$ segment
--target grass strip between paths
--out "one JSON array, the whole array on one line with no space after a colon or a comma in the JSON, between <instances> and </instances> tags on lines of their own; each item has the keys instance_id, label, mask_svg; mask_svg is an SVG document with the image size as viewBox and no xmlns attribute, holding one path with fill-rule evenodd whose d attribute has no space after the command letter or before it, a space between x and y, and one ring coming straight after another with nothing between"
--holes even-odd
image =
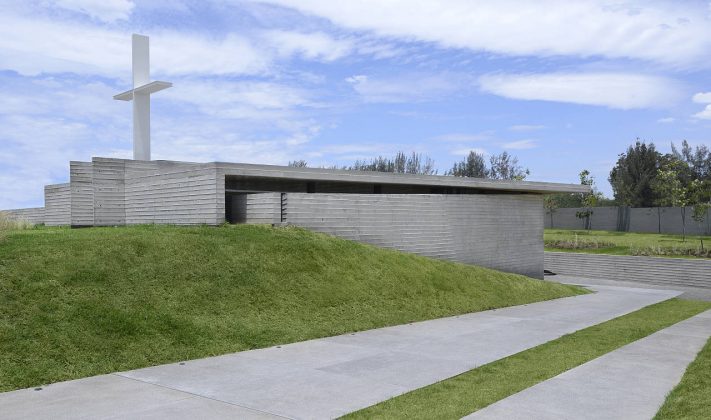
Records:
<instances>
[{"instance_id":1,"label":"grass strip between paths","mask_svg":"<svg viewBox=\"0 0 711 420\"><path fill-rule=\"evenodd\" d=\"M678 419L711 419L711 338L694 361L688 367L681 381L668 396L664 404L655 417L655 420Z\"/></svg>"},{"instance_id":2,"label":"grass strip between paths","mask_svg":"<svg viewBox=\"0 0 711 420\"><path fill-rule=\"evenodd\" d=\"M624 316L563 336L557 339L431 385L410 392L348 415L343 418L381 418L458 419L502 399L598 357L602 355L711 308L711 303L676 299L672 299L642 309ZM704 383L708 384L711 378L706 371Z\"/></svg>"}]
</instances>

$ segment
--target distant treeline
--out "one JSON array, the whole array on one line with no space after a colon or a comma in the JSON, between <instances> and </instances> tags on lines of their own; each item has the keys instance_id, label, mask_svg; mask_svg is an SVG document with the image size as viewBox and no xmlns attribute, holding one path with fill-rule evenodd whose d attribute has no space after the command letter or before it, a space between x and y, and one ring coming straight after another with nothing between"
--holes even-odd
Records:
<instances>
[{"instance_id":1,"label":"distant treeline","mask_svg":"<svg viewBox=\"0 0 711 420\"><path fill-rule=\"evenodd\" d=\"M449 176L496 179L515 180L524 180L531 172L519 164L518 158L506 152L490 156L487 162L483 154L471 151L463 160L455 163L452 168L443 174ZM409 155L399 150L394 157L379 156L368 160L357 160L351 165L338 166L334 165L326 168L359 171L370 171L427 175L434 175L438 173L435 167L435 161L429 156L414 152ZM289 166L296 167L308 167L308 163L304 160L289 161Z\"/></svg>"}]
</instances>

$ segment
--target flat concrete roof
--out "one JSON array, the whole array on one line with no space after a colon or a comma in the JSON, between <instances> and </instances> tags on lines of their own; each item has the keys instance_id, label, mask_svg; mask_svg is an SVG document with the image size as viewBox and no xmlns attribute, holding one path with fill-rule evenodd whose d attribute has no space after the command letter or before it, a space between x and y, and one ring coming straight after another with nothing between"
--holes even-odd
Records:
<instances>
[{"instance_id":1,"label":"flat concrete roof","mask_svg":"<svg viewBox=\"0 0 711 420\"><path fill-rule=\"evenodd\" d=\"M219 162L214 164L227 175L268 178L282 178L315 181L326 181L406 185L418 185L438 187L469 188L481 190L502 191L543 194L556 193L586 193L591 191L589 186L574 184L539 182L483 179L479 178L468 178L438 175L422 175L404 174L364 171L357 171L317 168L300 168L283 166Z\"/></svg>"},{"instance_id":2,"label":"flat concrete roof","mask_svg":"<svg viewBox=\"0 0 711 420\"><path fill-rule=\"evenodd\" d=\"M469 178L439 175L422 175L391 173L368 171L356 171L336 169L316 168L303 168L273 165L221 162L200 163L195 162L160 160L154 160L149 162L178 166L183 165L193 165L207 167L214 166L228 176L236 176L284 179L292 179L308 181L327 181L340 182L428 186L436 187L465 188L487 191L509 192L543 194L558 193L587 193L592 191L589 186L575 184L487 179L479 178ZM103 160L132 161L129 159L95 157L91 160Z\"/></svg>"}]
</instances>

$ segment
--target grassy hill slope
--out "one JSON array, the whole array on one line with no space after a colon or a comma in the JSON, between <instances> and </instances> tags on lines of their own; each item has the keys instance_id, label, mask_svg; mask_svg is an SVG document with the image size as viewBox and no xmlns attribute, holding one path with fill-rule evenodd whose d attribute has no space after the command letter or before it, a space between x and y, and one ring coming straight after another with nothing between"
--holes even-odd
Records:
<instances>
[{"instance_id":1,"label":"grassy hill slope","mask_svg":"<svg viewBox=\"0 0 711 420\"><path fill-rule=\"evenodd\" d=\"M214 355L409 322L544 300L584 293L581 289L466 265L435 260L347 241L295 228L274 228L261 226L197 227L140 226L136 227L77 229L47 228L7 231L0 238L0 391L104 373Z\"/></svg>"}]
</instances>

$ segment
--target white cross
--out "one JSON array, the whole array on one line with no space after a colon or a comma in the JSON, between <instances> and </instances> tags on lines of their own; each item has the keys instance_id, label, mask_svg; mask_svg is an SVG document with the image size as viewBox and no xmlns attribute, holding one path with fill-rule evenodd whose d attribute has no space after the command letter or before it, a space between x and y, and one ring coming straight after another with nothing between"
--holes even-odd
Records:
<instances>
[{"instance_id":1,"label":"white cross","mask_svg":"<svg viewBox=\"0 0 711 420\"><path fill-rule=\"evenodd\" d=\"M133 101L133 160L151 160L150 153L150 94L171 87L173 83L160 81L150 82L149 47L149 37L133 33L132 38L132 55L133 89L114 96L116 100Z\"/></svg>"}]
</instances>

